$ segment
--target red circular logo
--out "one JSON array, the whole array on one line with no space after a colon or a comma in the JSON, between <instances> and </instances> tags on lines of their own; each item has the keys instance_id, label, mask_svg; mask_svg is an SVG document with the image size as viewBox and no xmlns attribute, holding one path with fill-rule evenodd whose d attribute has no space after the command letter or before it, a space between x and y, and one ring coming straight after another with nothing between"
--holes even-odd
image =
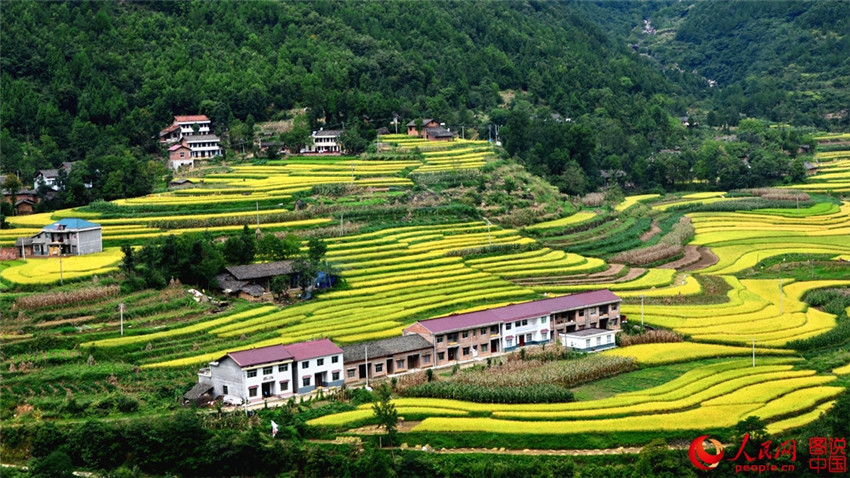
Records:
<instances>
[{"instance_id":1,"label":"red circular logo","mask_svg":"<svg viewBox=\"0 0 850 478\"><path fill-rule=\"evenodd\" d=\"M722 459L724 454L724 450L722 444L718 441L714 439L710 439L706 434L698 437L691 442L689 449L689 457L694 466L701 470L707 471L715 468ZM707 440L713 444L717 454L710 454L705 450L703 442Z\"/></svg>"}]
</instances>

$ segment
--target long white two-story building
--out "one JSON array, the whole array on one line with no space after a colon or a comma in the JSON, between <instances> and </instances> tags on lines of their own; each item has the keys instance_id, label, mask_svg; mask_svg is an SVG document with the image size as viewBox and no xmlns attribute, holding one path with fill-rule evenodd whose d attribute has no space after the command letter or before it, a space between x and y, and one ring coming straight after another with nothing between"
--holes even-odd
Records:
<instances>
[{"instance_id":1,"label":"long white two-story building","mask_svg":"<svg viewBox=\"0 0 850 478\"><path fill-rule=\"evenodd\" d=\"M199 370L199 386L205 391L212 389L212 397L222 397L225 402L237 404L247 402L255 402L271 398L283 398L308 393L318 388L326 388L340 386L345 382L342 375L343 363L343 351L328 339L284 345L275 345L230 352L218 359L209 363L209 367Z\"/></svg>"}]
</instances>

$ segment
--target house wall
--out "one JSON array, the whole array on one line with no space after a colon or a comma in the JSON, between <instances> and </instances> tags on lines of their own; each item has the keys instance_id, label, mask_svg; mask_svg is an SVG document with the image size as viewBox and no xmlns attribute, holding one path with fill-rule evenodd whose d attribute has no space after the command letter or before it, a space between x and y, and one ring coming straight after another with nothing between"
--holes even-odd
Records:
<instances>
[{"instance_id":1,"label":"house wall","mask_svg":"<svg viewBox=\"0 0 850 478\"><path fill-rule=\"evenodd\" d=\"M372 357L368 357L368 375L369 379L376 379L385 377L391 374L401 373L416 369L416 370L434 367L434 355L433 348L429 347L421 349L389 355L383 355ZM361 360L357 361L349 361L344 363L343 378L346 385L364 382L366 377L360 377L360 369L361 365L366 365L366 360ZM410 356L414 358L414 362L418 364L412 368L408 368ZM404 362L401 368L397 365L400 359ZM392 362L392 368L388 367L388 360ZM353 370L353 377L349 374ZM380 371L378 371L378 365L380 365Z\"/></svg>"},{"instance_id":2,"label":"house wall","mask_svg":"<svg viewBox=\"0 0 850 478\"><path fill-rule=\"evenodd\" d=\"M242 369L231 358L224 358L216 365L210 362L211 383L213 387L213 396L225 396L225 399L234 399L240 402L248 396L245 375ZM223 387L227 386L228 390L225 395Z\"/></svg>"},{"instance_id":3,"label":"house wall","mask_svg":"<svg viewBox=\"0 0 850 478\"><path fill-rule=\"evenodd\" d=\"M20 247L4 247L0 249L0 260L14 260L20 258Z\"/></svg>"},{"instance_id":4,"label":"house wall","mask_svg":"<svg viewBox=\"0 0 850 478\"><path fill-rule=\"evenodd\" d=\"M560 336L560 340L563 345L581 351L588 352L599 351L616 347L616 343L615 339L616 331L612 330L602 334L586 337L577 337L566 334Z\"/></svg>"},{"instance_id":5,"label":"house wall","mask_svg":"<svg viewBox=\"0 0 850 478\"><path fill-rule=\"evenodd\" d=\"M512 350L522 345L523 346L548 342L551 340L549 315L539 317L524 319L504 323L502 328L503 340L503 349L506 351Z\"/></svg>"},{"instance_id":6,"label":"house wall","mask_svg":"<svg viewBox=\"0 0 850 478\"><path fill-rule=\"evenodd\" d=\"M76 241L77 248L77 254L85 254L102 252L102 229L98 228L96 229L80 231L76 234L76 240L72 240L72 246Z\"/></svg>"},{"instance_id":7,"label":"house wall","mask_svg":"<svg viewBox=\"0 0 850 478\"><path fill-rule=\"evenodd\" d=\"M337 387L344 384L344 370L343 353L325 356L296 361L295 366L293 366L293 381L296 385L298 394L303 394L311 392L317 388L316 375L321 373L324 387ZM338 374L334 380L334 373Z\"/></svg>"},{"instance_id":8,"label":"house wall","mask_svg":"<svg viewBox=\"0 0 850 478\"><path fill-rule=\"evenodd\" d=\"M504 351L504 345L501 341L502 334L500 324L495 322L450 332L434 334L435 352L434 360L436 367L458 361L462 361L489 356L493 354L493 340L497 341L499 350L494 351L499 352ZM487 329L483 334L480 329Z\"/></svg>"},{"instance_id":9,"label":"house wall","mask_svg":"<svg viewBox=\"0 0 850 478\"><path fill-rule=\"evenodd\" d=\"M173 159L169 160L169 167L175 171L182 167L194 168L194 159L190 158L185 158L187 159L183 159L175 160Z\"/></svg>"}]
</instances>

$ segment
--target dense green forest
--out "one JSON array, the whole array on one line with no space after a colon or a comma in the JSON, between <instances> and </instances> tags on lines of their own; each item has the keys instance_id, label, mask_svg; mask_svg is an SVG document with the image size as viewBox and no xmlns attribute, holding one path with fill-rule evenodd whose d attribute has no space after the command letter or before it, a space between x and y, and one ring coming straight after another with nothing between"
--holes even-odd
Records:
<instances>
[{"instance_id":1,"label":"dense green forest","mask_svg":"<svg viewBox=\"0 0 850 478\"><path fill-rule=\"evenodd\" d=\"M374 126L388 126L396 113L405 122L420 116L437 117L451 128L486 137L498 130L509 152L568 193L584 193L600 184L599 169L624 169L628 184L639 189L675 186L680 175L687 179L696 159L683 161L671 180L652 158L657 152L677 148L697 152L706 136L682 128L678 116L704 112L708 123L737 124L740 113L824 127L822 111L845 97L848 65L845 2L772 3L768 10L743 2L729 15L720 13L726 3L602 2L238 2L49 2L17 1L0 3L3 20L0 95L0 142L3 172L20 174L26 185L36 170L78 160L55 208L148 193L163 172L155 136L177 114L208 114L218 133L232 144L249 141L253 122L288 118L295 107L307 113L310 128L356 126L367 116L372 126L364 134L374 134ZM680 14L675 40L652 43L652 55L640 55L625 39L645 16ZM819 78L812 94L777 87L803 77ZM688 69L716 78L724 87L710 89ZM658 59L681 62L685 71L659 67ZM795 69L777 68L802 50ZM776 179L753 176L744 183L757 186ZM779 48L789 38L795 48Z\"/></svg>"},{"instance_id":2,"label":"dense green forest","mask_svg":"<svg viewBox=\"0 0 850 478\"><path fill-rule=\"evenodd\" d=\"M645 54L656 60L665 71L682 73L680 84L705 85L709 79L717 82L713 88L702 88L704 97L710 101L704 118L712 127L736 122L739 114L767 119L777 122L828 128L832 125L846 128L850 123L847 107L850 99L850 1L839 0L826 2L782 1L759 2L743 1L709 2L598 2L585 6L598 18ZM644 19L649 20L652 31L645 30Z\"/></svg>"}]
</instances>

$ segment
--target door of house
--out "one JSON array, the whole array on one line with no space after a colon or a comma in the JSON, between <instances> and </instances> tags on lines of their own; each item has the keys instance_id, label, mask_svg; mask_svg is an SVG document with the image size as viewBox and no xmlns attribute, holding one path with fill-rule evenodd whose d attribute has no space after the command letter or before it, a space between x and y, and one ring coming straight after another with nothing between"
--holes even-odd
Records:
<instances>
[{"instance_id":1,"label":"door of house","mask_svg":"<svg viewBox=\"0 0 850 478\"><path fill-rule=\"evenodd\" d=\"M393 370L393 362L392 358L386 360L386 366L387 374L391 374L395 372Z\"/></svg>"},{"instance_id":2,"label":"door of house","mask_svg":"<svg viewBox=\"0 0 850 478\"><path fill-rule=\"evenodd\" d=\"M518 345L521 347L525 345L525 336L523 335L518 335Z\"/></svg>"},{"instance_id":3,"label":"door of house","mask_svg":"<svg viewBox=\"0 0 850 478\"><path fill-rule=\"evenodd\" d=\"M498 353L499 351L499 339L492 339L490 342L490 352L493 353Z\"/></svg>"},{"instance_id":4,"label":"door of house","mask_svg":"<svg viewBox=\"0 0 850 478\"><path fill-rule=\"evenodd\" d=\"M274 382L264 382L266 383L262 383L262 387L261 389L262 393L262 397L267 398L267 397L271 397L274 393Z\"/></svg>"},{"instance_id":5,"label":"door of house","mask_svg":"<svg viewBox=\"0 0 850 478\"><path fill-rule=\"evenodd\" d=\"M326 372L319 372L321 373L316 373L314 377L315 387L318 388L324 387L326 386L325 379Z\"/></svg>"},{"instance_id":6,"label":"door of house","mask_svg":"<svg viewBox=\"0 0 850 478\"><path fill-rule=\"evenodd\" d=\"M360 364L358 368L358 371L359 379L365 379L366 377L366 365L364 364Z\"/></svg>"},{"instance_id":7,"label":"door of house","mask_svg":"<svg viewBox=\"0 0 850 478\"><path fill-rule=\"evenodd\" d=\"M407 358L407 369L410 370L414 369L419 368L419 355L409 355Z\"/></svg>"}]
</instances>

